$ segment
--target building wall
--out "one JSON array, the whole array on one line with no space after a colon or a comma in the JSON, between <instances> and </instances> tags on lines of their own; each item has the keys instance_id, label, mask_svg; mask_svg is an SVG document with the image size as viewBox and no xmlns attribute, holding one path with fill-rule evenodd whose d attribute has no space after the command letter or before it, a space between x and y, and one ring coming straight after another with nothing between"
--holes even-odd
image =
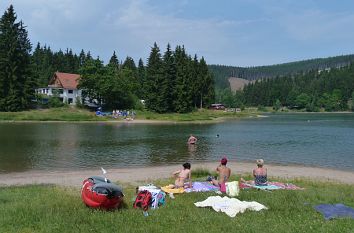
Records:
<instances>
[{"instance_id":1,"label":"building wall","mask_svg":"<svg viewBox=\"0 0 354 233\"><path fill-rule=\"evenodd\" d=\"M77 89L63 89L48 87L45 88L40 88L36 89L36 93L43 94L49 96L53 96L53 93L56 91L53 91L54 89L59 90L57 89L62 90L62 93L59 94L59 98L61 98L64 103L66 103L76 105L76 102L78 98L81 99L82 91Z\"/></svg>"}]
</instances>

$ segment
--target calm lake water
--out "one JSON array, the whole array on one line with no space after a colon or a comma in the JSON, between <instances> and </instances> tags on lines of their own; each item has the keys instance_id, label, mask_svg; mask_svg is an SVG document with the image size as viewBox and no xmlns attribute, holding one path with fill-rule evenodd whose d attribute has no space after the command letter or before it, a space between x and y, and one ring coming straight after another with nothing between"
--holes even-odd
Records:
<instances>
[{"instance_id":1,"label":"calm lake water","mask_svg":"<svg viewBox=\"0 0 354 233\"><path fill-rule=\"evenodd\" d=\"M4 173L16 171L39 170L70 170L101 167L110 168L159 165L186 162L216 161L225 154L230 160L241 161L253 161L258 158L264 158L267 163L290 164L296 164L354 170L354 114L268 114L267 117L232 120L215 124L165 124L161 125L151 124L92 123L0 123L0 172ZM187 146L186 141L191 132L199 138L197 146Z\"/></svg>"}]
</instances>

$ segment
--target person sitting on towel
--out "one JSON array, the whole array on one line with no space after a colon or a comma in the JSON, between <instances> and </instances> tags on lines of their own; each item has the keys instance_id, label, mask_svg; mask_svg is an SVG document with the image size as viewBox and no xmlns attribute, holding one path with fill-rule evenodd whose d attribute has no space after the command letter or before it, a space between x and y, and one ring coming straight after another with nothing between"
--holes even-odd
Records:
<instances>
[{"instance_id":1,"label":"person sitting on towel","mask_svg":"<svg viewBox=\"0 0 354 233\"><path fill-rule=\"evenodd\" d=\"M231 174L231 169L226 166L227 162L227 158L225 157L221 159L220 164L216 169L216 171L218 174L218 179L215 179L211 177L208 178L208 180L212 182L212 184L216 185L217 186L221 186L221 185L226 183L228 180Z\"/></svg>"},{"instance_id":2,"label":"person sitting on towel","mask_svg":"<svg viewBox=\"0 0 354 233\"><path fill-rule=\"evenodd\" d=\"M176 184L171 186L174 186L170 188L184 188L184 183L187 181L189 181L189 183L188 187L190 188L192 187L191 174L191 164L189 163L185 163L183 164L183 168L184 169L173 172L173 176L176 177L175 183Z\"/></svg>"},{"instance_id":3,"label":"person sitting on towel","mask_svg":"<svg viewBox=\"0 0 354 233\"><path fill-rule=\"evenodd\" d=\"M267 169L263 167L264 163L264 160L262 159L258 159L256 160L257 168L253 169L253 173L255 184L255 185L262 186L267 185Z\"/></svg>"}]
</instances>

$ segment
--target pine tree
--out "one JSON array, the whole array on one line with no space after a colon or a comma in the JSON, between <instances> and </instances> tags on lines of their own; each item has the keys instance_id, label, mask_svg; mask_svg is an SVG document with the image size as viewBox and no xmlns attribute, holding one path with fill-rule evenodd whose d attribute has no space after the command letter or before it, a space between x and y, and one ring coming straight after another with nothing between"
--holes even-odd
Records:
<instances>
[{"instance_id":1,"label":"pine tree","mask_svg":"<svg viewBox=\"0 0 354 233\"><path fill-rule=\"evenodd\" d=\"M138 76L138 80L140 85L139 92L138 91L137 96L141 99L145 99L146 94L145 90L146 74L146 70L144 66L143 60L140 57L138 64L138 70L137 68Z\"/></svg>"},{"instance_id":2,"label":"pine tree","mask_svg":"<svg viewBox=\"0 0 354 233\"><path fill-rule=\"evenodd\" d=\"M118 70L119 68L119 64L120 66L118 58L115 51L114 50L113 54L110 59L108 64Z\"/></svg>"},{"instance_id":3,"label":"pine tree","mask_svg":"<svg viewBox=\"0 0 354 233\"><path fill-rule=\"evenodd\" d=\"M83 49L82 49L79 55L79 68L81 68L84 64L86 59L86 55Z\"/></svg>"},{"instance_id":4,"label":"pine tree","mask_svg":"<svg viewBox=\"0 0 354 233\"><path fill-rule=\"evenodd\" d=\"M176 67L175 60L169 43L167 47L166 51L163 57L163 68L162 66L163 72L163 79L161 85L160 91L161 91L159 99L163 100L162 106L163 105L164 106L163 111L166 112L174 112L175 110L174 101L176 94L175 89L176 83L175 78L176 80Z\"/></svg>"},{"instance_id":5,"label":"pine tree","mask_svg":"<svg viewBox=\"0 0 354 233\"><path fill-rule=\"evenodd\" d=\"M159 97L159 91L160 85L159 81L161 80L162 72L161 68L162 66L162 61L159 47L157 45L155 41L154 45L151 50L147 65L146 72L147 76L146 77L146 97L145 101L146 107L150 110L158 112L160 111L160 106L158 105L159 101L158 99Z\"/></svg>"},{"instance_id":6,"label":"pine tree","mask_svg":"<svg viewBox=\"0 0 354 233\"><path fill-rule=\"evenodd\" d=\"M139 83L137 69L134 60L130 57L128 56L124 62L123 61L121 72L121 76L126 84L128 88L131 92L133 94L136 96L138 96L140 85Z\"/></svg>"},{"instance_id":7,"label":"pine tree","mask_svg":"<svg viewBox=\"0 0 354 233\"><path fill-rule=\"evenodd\" d=\"M192 107L192 102L191 89L189 79L189 59L185 51L184 47L178 46L177 46L175 50L176 74L176 86L175 86L177 94L174 103L176 113L177 112L183 113L191 111Z\"/></svg>"},{"instance_id":8,"label":"pine tree","mask_svg":"<svg viewBox=\"0 0 354 233\"><path fill-rule=\"evenodd\" d=\"M214 79L211 73L209 72L208 67L204 58L205 57L202 57L199 63L198 76L197 81L198 79L198 88L200 96L200 108L208 106L214 102L215 96Z\"/></svg>"},{"instance_id":9,"label":"pine tree","mask_svg":"<svg viewBox=\"0 0 354 233\"><path fill-rule=\"evenodd\" d=\"M0 96L0 110L5 111L19 111L28 108L31 100L34 94L34 80L31 79L31 73L30 58L31 46L26 29L22 22L16 22L17 18L12 4L0 19Z\"/></svg>"}]
</instances>

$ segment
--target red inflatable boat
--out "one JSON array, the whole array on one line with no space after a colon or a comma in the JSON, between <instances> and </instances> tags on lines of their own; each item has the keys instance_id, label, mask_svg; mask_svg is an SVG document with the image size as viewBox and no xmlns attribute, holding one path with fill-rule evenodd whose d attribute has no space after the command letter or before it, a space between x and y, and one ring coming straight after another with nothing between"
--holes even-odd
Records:
<instances>
[{"instance_id":1,"label":"red inflatable boat","mask_svg":"<svg viewBox=\"0 0 354 233\"><path fill-rule=\"evenodd\" d=\"M124 195L121 187L110 182L109 180L102 177L93 176L83 181L83 186L81 192L82 199L84 203L88 206L93 208L112 209L119 208L123 200Z\"/></svg>"}]
</instances>

